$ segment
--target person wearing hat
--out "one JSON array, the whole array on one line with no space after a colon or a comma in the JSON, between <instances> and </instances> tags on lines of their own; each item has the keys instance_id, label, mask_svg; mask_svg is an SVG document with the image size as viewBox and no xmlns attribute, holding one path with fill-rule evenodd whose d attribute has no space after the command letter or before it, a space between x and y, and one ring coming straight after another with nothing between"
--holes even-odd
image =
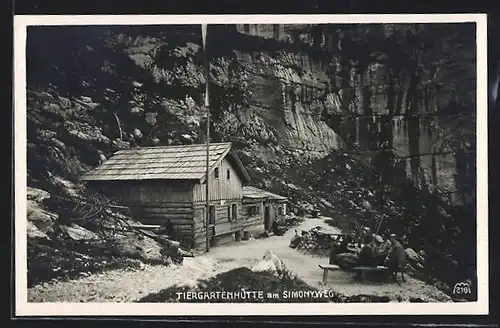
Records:
<instances>
[{"instance_id":1,"label":"person wearing hat","mask_svg":"<svg viewBox=\"0 0 500 328\"><path fill-rule=\"evenodd\" d=\"M388 268L389 268L389 272L393 275L394 279L396 279L397 273L400 272L402 277L403 282L405 280L404 275L404 271L406 263L406 253L403 247L400 242L396 239L396 235L391 233L390 237L391 245L391 249L386 259Z\"/></svg>"},{"instance_id":2,"label":"person wearing hat","mask_svg":"<svg viewBox=\"0 0 500 328\"><path fill-rule=\"evenodd\" d=\"M391 242L392 247L391 248L393 249L397 247L402 247L401 243L397 240L396 241L396 236L393 232L391 235L390 233L389 239Z\"/></svg>"},{"instance_id":3,"label":"person wearing hat","mask_svg":"<svg viewBox=\"0 0 500 328\"><path fill-rule=\"evenodd\" d=\"M383 245L383 238L379 235L375 234L372 242L373 252L373 265L377 266L379 265L383 265L386 255L383 251L382 247Z\"/></svg>"}]
</instances>

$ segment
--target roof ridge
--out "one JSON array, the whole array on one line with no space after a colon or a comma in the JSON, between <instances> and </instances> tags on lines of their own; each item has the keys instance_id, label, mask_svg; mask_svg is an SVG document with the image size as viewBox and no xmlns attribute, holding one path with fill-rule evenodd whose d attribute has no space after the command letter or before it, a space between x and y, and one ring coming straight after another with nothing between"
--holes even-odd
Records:
<instances>
[{"instance_id":1,"label":"roof ridge","mask_svg":"<svg viewBox=\"0 0 500 328\"><path fill-rule=\"evenodd\" d=\"M119 150L119 151L147 149L156 149L175 148L187 147L202 146L206 146L206 143L202 143L200 144L196 144L176 145L168 145L154 146L140 147L136 147L125 149L123 149ZM233 143L229 142L221 142L217 143L212 143L208 144L211 146L224 145L230 145Z\"/></svg>"}]
</instances>

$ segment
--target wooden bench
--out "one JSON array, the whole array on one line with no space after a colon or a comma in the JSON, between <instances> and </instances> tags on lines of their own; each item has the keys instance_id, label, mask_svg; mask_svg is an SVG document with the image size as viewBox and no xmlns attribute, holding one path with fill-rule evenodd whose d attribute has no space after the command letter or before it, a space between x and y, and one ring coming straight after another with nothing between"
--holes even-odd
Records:
<instances>
[{"instance_id":1,"label":"wooden bench","mask_svg":"<svg viewBox=\"0 0 500 328\"><path fill-rule=\"evenodd\" d=\"M321 265L320 263L319 267L324 270L323 273L323 284L326 285L327 281L328 270L329 271L341 270L339 269L341 268L337 265L333 265L329 264Z\"/></svg>"},{"instance_id":2,"label":"wooden bench","mask_svg":"<svg viewBox=\"0 0 500 328\"><path fill-rule=\"evenodd\" d=\"M360 266L352 268L352 271L360 273L362 278L364 279L365 277L365 273L368 272L387 272L388 270L388 268L384 266L378 266L374 267L368 266Z\"/></svg>"}]
</instances>

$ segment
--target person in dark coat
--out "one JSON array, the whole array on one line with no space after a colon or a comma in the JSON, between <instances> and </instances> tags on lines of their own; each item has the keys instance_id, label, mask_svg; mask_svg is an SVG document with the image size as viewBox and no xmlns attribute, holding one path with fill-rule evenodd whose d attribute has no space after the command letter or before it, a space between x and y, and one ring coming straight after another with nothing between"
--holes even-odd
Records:
<instances>
[{"instance_id":1,"label":"person in dark coat","mask_svg":"<svg viewBox=\"0 0 500 328\"><path fill-rule=\"evenodd\" d=\"M375 255L373 241L368 236L366 239L365 237L364 245L361 250L358 257L357 265L360 266L372 266L373 260Z\"/></svg>"},{"instance_id":2,"label":"person in dark coat","mask_svg":"<svg viewBox=\"0 0 500 328\"><path fill-rule=\"evenodd\" d=\"M406 265L406 254L405 250L399 241L396 240L396 236L392 233L390 236L391 245L391 249L389 253L388 260L388 270L393 279L397 282L397 275L400 271L403 283L405 281L404 272Z\"/></svg>"},{"instance_id":3,"label":"person in dark coat","mask_svg":"<svg viewBox=\"0 0 500 328\"><path fill-rule=\"evenodd\" d=\"M293 248L293 249L297 248L301 241L301 237L298 233L296 229L295 231L295 235L292 238L291 243L290 241L289 247Z\"/></svg>"},{"instance_id":4,"label":"person in dark coat","mask_svg":"<svg viewBox=\"0 0 500 328\"><path fill-rule=\"evenodd\" d=\"M378 253L372 236L367 236L364 241L364 245L361 250L359 254L356 262L356 266L365 266L363 267L372 266L376 266L376 261ZM360 279L362 274L358 271L355 278Z\"/></svg>"}]
</instances>

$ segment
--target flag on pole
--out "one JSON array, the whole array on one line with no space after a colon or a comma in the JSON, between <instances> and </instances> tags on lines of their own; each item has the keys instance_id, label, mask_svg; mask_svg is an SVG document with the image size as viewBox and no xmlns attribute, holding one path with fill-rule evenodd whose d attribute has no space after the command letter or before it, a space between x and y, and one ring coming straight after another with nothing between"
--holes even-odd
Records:
<instances>
[{"instance_id":1,"label":"flag on pole","mask_svg":"<svg viewBox=\"0 0 500 328\"><path fill-rule=\"evenodd\" d=\"M206 82L205 89L205 106L209 107L209 97L208 90L209 80L208 82L209 74L209 62L206 49L206 44L207 28L207 24L202 24L202 35L203 49L205 53L205 70L206 68L205 77Z\"/></svg>"}]
</instances>

